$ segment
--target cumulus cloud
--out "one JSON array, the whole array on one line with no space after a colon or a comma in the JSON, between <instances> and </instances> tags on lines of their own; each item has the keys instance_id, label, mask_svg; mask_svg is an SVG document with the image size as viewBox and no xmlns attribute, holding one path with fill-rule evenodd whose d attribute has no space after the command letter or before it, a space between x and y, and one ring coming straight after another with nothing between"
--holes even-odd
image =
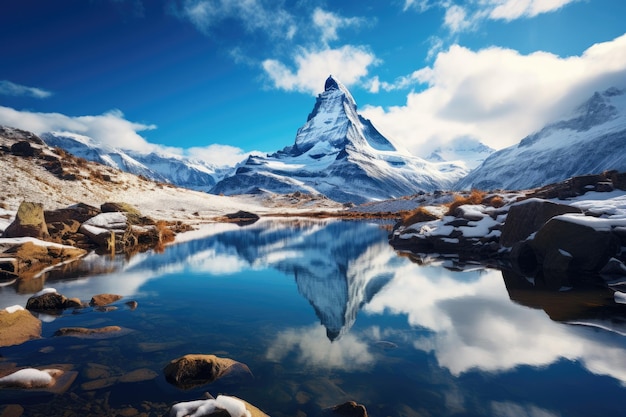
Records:
<instances>
[{"instance_id":1,"label":"cumulus cloud","mask_svg":"<svg viewBox=\"0 0 626 417\"><path fill-rule=\"evenodd\" d=\"M544 52L537 52L525 55L510 49L492 47L475 51L456 45L438 54L433 65L419 69L410 75L397 81L397 85L411 81L420 82L424 89L408 93L406 105L387 108L368 106L361 112L387 135L417 155L428 155L434 147L462 136L477 138L496 150L512 145L556 118L565 114L597 91L613 86L623 86L626 73L626 34L611 41L593 45L579 56L563 57Z\"/></svg>"},{"instance_id":2,"label":"cumulus cloud","mask_svg":"<svg viewBox=\"0 0 626 417\"><path fill-rule=\"evenodd\" d=\"M30 131L39 134L51 131L66 131L86 135L110 146L145 152L156 150L157 146L149 143L138 132L156 129L156 125L132 122L126 119L121 111L115 109L97 116L81 116L73 117L58 113L42 113L16 110L9 107L0 106L0 124L6 125Z\"/></svg>"},{"instance_id":3,"label":"cumulus cloud","mask_svg":"<svg viewBox=\"0 0 626 417\"><path fill-rule=\"evenodd\" d=\"M13 96L28 96L36 98L46 98L51 96L52 92L39 88L35 87L31 87L18 84L12 82L7 80L0 80L0 95Z\"/></svg>"},{"instance_id":4,"label":"cumulus cloud","mask_svg":"<svg viewBox=\"0 0 626 417\"><path fill-rule=\"evenodd\" d=\"M328 48L317 50L300 49L293 58L295 69L290 68L279 60L269 59L263 61L262 66L266 74L270 79L275 88L291 91L307 92L314 95L320 92L322 86L319 82L329 75L335 76L348 87L355 84L368 74L368 68L378 63L375 55L367 49L359 46L346 45L336 49Z\"/></svg>"},{"instance_id":5,"label":"cumulus cloud","mask_svg":"<svg viewBox=\"0 0 626 417\"><path fill-rule=\"evenodd\" d=\"M253 32L261 31L274 38L280 37L290 39L295 35L297 28L294 18L288 11L281 7L264 0L182 0L180 5L173 11L180 17L188 20L199 30L207 34L219 24L228 19L238 20L248 32Z\"/></svg>"},{"instance_id":6,"label":"cumulus cloud","mask_svg":"<svg viewBox=\"0 0 626 417\"><path fill-rule=\"evenodd\" d=\"M338 27L344 29L353 26L357 27L361 25L365 22L363 18L354 17L346 18L320 8L316 8L313 13L312 19L314 24L322 33L322 42L326 43L338 39L337 31Z\"/></svg>"}]
</instances>

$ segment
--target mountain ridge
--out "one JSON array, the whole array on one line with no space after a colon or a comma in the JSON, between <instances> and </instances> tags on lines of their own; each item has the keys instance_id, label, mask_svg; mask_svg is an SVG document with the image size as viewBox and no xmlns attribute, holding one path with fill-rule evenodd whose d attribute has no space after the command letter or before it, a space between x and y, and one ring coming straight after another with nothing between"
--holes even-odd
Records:
<instances>
[{"instance_id":1,"label":"mountain ridge","mask_svg":"<svg viewBox=\"0 0 626 417\"><path fill-rule=\"evenodd\" d=\"M557 182L579 175L594 174L608 170L626 171L626 88L612 87L601 92L597 92L562 119L548 124L541 129L525 137L517 144L493 153L479 166L458 182L454 188L461 189L477 188L486 190L501 189L530 189Z\"/></svg>"}]
</instances>

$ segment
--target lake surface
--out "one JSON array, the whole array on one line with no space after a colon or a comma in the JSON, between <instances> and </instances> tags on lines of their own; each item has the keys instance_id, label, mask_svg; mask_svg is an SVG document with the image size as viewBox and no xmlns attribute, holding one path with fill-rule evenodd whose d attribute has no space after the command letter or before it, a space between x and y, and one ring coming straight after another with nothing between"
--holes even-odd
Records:
<instances>
[{"instance_id":1,"label":"lake surface","mask_svg":"<svg viewBox=\"0 0 626 417\"><path fill-rule=\"evenodd\" d=\"M21 367L71 363L79 375L65 394L0 390L0 404L22 404L25 416L164 415L173 403L201 398L204 393L240 396L272 416L314 416L327 407L352 400L365 405L370 416L617 416L626 414L626 305L617 303L612 290L593 282L576 286L542 282L478 265L458 272L452 259L444 262L400 256L387 244L387 231L376 223L298 220L288 221L265 220L246 227L219 224L182 236L188 240L169 247L161 254L143 253L129 259L89 256L80 267L47 278L46 285L67 296L88 300L96 293L124 294L115 311L101 312L90 308L66 312L57 317L43 316L43 338L13 347L0 348L0 364L14 363ZM167 383L161 370L171 360L189 353L214 354L246 363L254 375L237 374L192 390L181 390ZM61 327L99 327L118 324L128 330L123 336L106 339L84 339L52 336ZM0 307L26 303L28 288L1 287ZM153 377L133 383L124 377L137 370L152 371ZM138 301L134 311L124 303L130 300Z\"/></svg>"}]
</instances>

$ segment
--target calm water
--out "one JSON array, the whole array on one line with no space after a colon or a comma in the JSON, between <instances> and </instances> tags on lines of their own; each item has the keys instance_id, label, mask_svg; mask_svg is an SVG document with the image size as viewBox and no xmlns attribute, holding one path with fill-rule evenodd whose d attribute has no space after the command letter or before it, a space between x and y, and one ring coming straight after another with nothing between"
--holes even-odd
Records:
<instances>
[{"instance_id":1,"label":"calm water","mask_svg":"<svg viewBox=\"0 0 626 417\"><path fill-rule=\"evenodd\" d=\"M49 277L44 284L67 296L89 300L93 294L109 292L125 295L115 311L101 312L90 309L44 318L42 339L14 347L0 348L0 362L28 366L72 363L79 376L66 393L59 395L0 390L0 404L22 404L27 415L118 415L144 412L148 415L163 415L172 403L200 398L205 392L240 396L273 416L314 416L327 407L350 400L364 404L371 416L613 416L626 414L626 305L615 303L611 290L592 284L579 287L541 283L494 269L475 268L461 272L445 268L451 262L436 262L421 266L394 252L387 242L387 232L374 223L304 220L279 222L265 221L242 228L221 224L207 229L203 237L171 246L162 254L141 254L128 260L91 257L85 261L91 273L83 278L81 271L65 271L65 278ZM211 353L235 359L248 365L254 375L235 375L186 392L167 384L161 370L172 359L190 353ZM59 327L99 327L116 324L131 331L111 340L52 337ZM25 303L30 294L21 294L13 287L0 288L0 308ZM151 370L157 376L140 382L124 382L123 376L138 369ZM133 311L122 301L136 300L139 306Z\"/></svg>"}]
</instances>

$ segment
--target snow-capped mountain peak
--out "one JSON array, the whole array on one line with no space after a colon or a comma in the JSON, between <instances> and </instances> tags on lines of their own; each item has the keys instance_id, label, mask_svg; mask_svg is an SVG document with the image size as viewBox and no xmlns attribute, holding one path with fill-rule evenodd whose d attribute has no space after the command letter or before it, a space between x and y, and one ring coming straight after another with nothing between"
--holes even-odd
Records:
<instances>
[{"instance_id":1,"label":"snow-capped mountain peak","mask_svg":"<svg viewBox=\"0 0 626 417\"><path fill-rule=\"evenodd\" d=\"M237 171L235 175L219 182L210 192L229 194L246 194L262 190L279 193L300 192L323 194L337 201L358 203L372 200L389 198L449 187L467 171L458 163L433 163L401 152L373 126L371 122L358 114L356 102L345 86L331 76L324 83L324 91L318 95L314 106L305 123L297 132L294 144L271 155L251 157Z\"/></svg>"}]
</instances>

